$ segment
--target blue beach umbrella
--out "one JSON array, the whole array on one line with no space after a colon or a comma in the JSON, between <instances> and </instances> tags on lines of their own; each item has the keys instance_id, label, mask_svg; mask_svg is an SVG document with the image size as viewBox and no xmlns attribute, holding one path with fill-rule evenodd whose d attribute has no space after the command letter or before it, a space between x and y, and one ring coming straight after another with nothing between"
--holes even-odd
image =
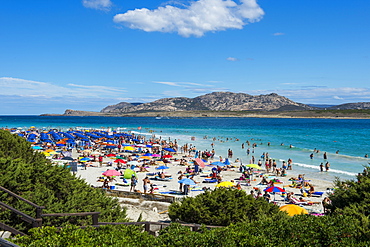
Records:
<instances>
[{"instance_id":1,"label":"blue beach umbrella","mask_svg":"<svg viewBox=\"0 0 370 247\"><path fill-rule=\"evenodd\" d=\"M43 149L42 147L38 146L32 146L32 149L38 150Z\"/></svg>"},{"instance_id":2,"label":"blue beach umbrella","mask_svg":"<svg viewBox=\"0 0 370 247\"><path fill-rule=\"evenodd\" d=\"M212 163L211 164L211 165L224 166L225 166L225 164L219 161L217 161Z\"/></svg>"},{"instance_id":3,"label":"blue beach umbrella","mask_svg":"<svg viewBox=\"0 0 370 247\"><path fill-rule=\"evenodd\" d=\"M175 152L177 151L171 148L162 148L166 151L171 152Z\"/></svg>"},{"instance_id":4,"label":"blue beach umbrella","mask_svg":"<svg viewBox=\"0 0 370 247\"><path fill-rule=\"evenodd\" d=\"M80 161L83 162L90 161L91 159L87 157L83 157L85 158L81 158Z\"/></svg>"},{"instance_id":5,"label":"blue beach umbrella","mask_svg":"<svg viewBox=\"0 0 370 247\"><path fill-rule=\"evenodd\" d=\"M156 168L156 169L160 170L169 169L169 167L162 165Z\"/></svg>"},{"instance_id":6,"label":"blue beach umbrella","mask_svg":"<svg viewBox=\"0 0 370 247\"><path fill-rule=\"evenodd\" d=\"M178 181L178 183L180 183L188 185L196 185L196 183L192 180L188 178L185 178Z\"/></svg>"}]
</instances>

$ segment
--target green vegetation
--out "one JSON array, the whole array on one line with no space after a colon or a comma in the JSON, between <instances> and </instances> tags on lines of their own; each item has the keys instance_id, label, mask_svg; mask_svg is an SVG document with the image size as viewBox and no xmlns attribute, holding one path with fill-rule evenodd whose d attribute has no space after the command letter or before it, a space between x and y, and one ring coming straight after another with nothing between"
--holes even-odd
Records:
<instances>
[{"instance_id":1,"label":"green vegetation","mask_svg":"<svg viewBox=\"0 0 370 247\"><path fill-rule=\"evenodd\" d=\"M331 209L333 214L354 215L362 220L368 224L370 215L370 167L365 167L363 172L357 176L357 181L350 180L344 181L337 180L336 183L337 188L334 194L330 197L332 201Z\"/></svg>"},{"instance_id":2,"label":"green vegetation","mask_svg":"<svg viewBox=\"0 0 370 247\"><path fill-rule=\"evenodd\" d=\"M49 226L28 230L29 235L11 241L21 246L104 246L293 246L370 246L369 208L370 196L370 168L366 167L363 173L358 176L358 181L337 181L338 188L331 197L332 203L331 214L323 217L304 215L289 217L272 204L267 203L262 199L255 199L240 190L220 188L214 191L201 194L194 198L187 198L181 203L176 203L170 206L169 213L171 219L203 224L225 226L208 230L204 225L197 231L192 231L187 227L175 223L159 232L159 236L155 237L143 231L142 227L124 225L80 228L69 223L80 225L90 223L90 218L69 218L45 219L45 225L65 226L60 230ZM101 221L124 221L125 214L115 200L106 197L102 191L90 187L83 181L74 177L69 171L57 166L53 166L40 154L32 150L26 141L5 131L0 131L0 153L1 185L40 205L47 206L46 213L94 211L102 212ZM0 221L21 230L27 230L30 226L6 211L0 211ZM0 192L0 200L33 216L35 211L26 204Z\"/></svg>"},{"instance_id":3,"label":"green vegetation","mask_svg":"<svg viewBox=\"0 0 370 247\"><path fill-rule=\"evenodd\" d=\"M39 247L54 246L89 246L93 247L116 246L195 246L265 246L269 247L278 246L353 246L369 246L369 231L362 231L369 226L363 226L359 220L349 216L342 216L318 217L306 215L286 217L279 220L268 218L257 221L245 222L209 230L203 227L198 231L193 232L187 227L174 223L161 231L158 238L141 231L141 228L130 226L103 226L97 229L89 228L83 230L72 226L63 229L58 233L55 228L49 227L31 230L32 235L18 238L15 243L21 246L35 246Z\"/></svg>"},{"instance_id":4,"label":"green vegetation","mask_svg":"<svg viewBox=\"0 0 370 247\"><path fill-rule=\"evenodd\" d=\"M285 213L280 212L278 206L267 202L262 198L254 199L251 195L247 195L245 191L227 188L219 188L212 192L206 192L194 197L186 197L181 203L177 202L172 204L169 209L169 216L172 221L182 221L201 224L222 226L226 226L233 223L258 220L264 217L273 217L285 216Z\"/></svg>"},{"instance_id":5,"label":"green vegetation","mask_svg":"<svg viewBox=\"0 0 370 247\"><path fill-rule=\"evenodd\" d=\"M110 197L106 196L104 191L90 187L84 180L75 177L69 170L59 166L51 165L49 161L40 153L35 151L31 148L29 143L17 135L13 135L6 131L0 130L0 185L13 192L41 206L46 206L42 213L64 213L87 212L101 212L99 219L101 221L113 222L124 221L126 216L124 209L120 207L118 201ZM50 225L61 226L69 223L81 225L87 225L91 224L91 216L87 217L51 217L43 218L43 225ZM0 192L0 200L5 203L33 217L36 216L35 208L22 201L15 198L4 192ZM22 231L26 231L31 228L31 225L23 221L9 210L0 211L0 221Z\"/></svg>"}]
</instances>

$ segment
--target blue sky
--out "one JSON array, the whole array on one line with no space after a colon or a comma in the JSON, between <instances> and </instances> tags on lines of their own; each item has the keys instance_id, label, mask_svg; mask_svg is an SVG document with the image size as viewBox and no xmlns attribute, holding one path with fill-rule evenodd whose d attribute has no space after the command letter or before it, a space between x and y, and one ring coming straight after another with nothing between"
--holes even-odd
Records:
<instances>
[{"instance_id":1,"label":"blue sky","mask_svg":"<svg viewBox=\"0 0 370 247\"><path fill-rule=\"evenodd\" d=\"M122 102L147 102L166 97L193 97L216 91L244 92L253 95L276 93L301 103L324 104L337 104L370 101L370 0L343 1L325 0L205 0L192 1L124 0L65 0L61 1L39 0L3 0L0 4L0 97L1 103L0 114L24 114L63 113L65 109L99 111L106 106Z\"/></svg>"}]
</instances>

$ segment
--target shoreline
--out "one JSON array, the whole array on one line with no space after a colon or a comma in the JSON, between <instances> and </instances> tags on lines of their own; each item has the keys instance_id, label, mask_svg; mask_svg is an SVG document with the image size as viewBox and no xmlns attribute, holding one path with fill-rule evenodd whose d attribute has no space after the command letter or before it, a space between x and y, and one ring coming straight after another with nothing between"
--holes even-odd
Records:
<instances>
[{"instance_id":1,"label":"shoreline","mask_svg":"<svg viewBox=\"0 0 370 247\"><path fill-rule=\"evenodd\" d=\"M172 179L168 181L150 180L155 186L156 192L164 192L179 191L179 186L177 179L180 171L185 171L186 166L182 166L178 163L180 159L186 159L189 164L193 166L190 162L195 158L188 155L184 158L184 153L178 153L171 159L171 163L168 164L169 169L166 169L165 172L172 175ZM89 184L98 187L102 185L102 181L98 181L98 178L102 176L102 173L108 169L116 169L112 159L105 157L103 162L106 164L111 163L114 165L99 167L99 162L91 162L92 167L87 167L86 171L83 167L78 167L77 175L83 179ZM312 176L306 178L314 186L316 191L324 192L322 197L316 197L304 198L314 202L321 202L328 192L327 188L333 188L333 181L318 180ZM203 187L214 189L216 184L203 183L204 177L211 173L211 167L206 167L203 172L199 176L195 176L194 179L198 183L195 190L190 192L190 196L195 196L203 192ZM298 189L287 187L291 182L289 178L294 177L298 177L299 174L296 170L286 172L289 174L285 177L274 177L282 181L276 186L285 187L287 192L292 192L298 197L302 196L300 190ZM259 185L259 183L262 179L261 175L269 175L268 179L274 178L271 173L267 174L263 171L258 173L258 177L252 180L249 185L241 181L241 188L248 193L256 188L260 188L261 190L265 187ZM239 165L238 163L233 163L231 159L230 160L234 167L227 171L222 172L223 181L230 181L234 180L234 184L237 185L237 180L241 175L238 169ZM153 166L146 166L148 171L143 173L142 172L137 172L138 182L137 190L143 191L143 180L147 175L147 173L154 173L159 171ZM112 182L111 186L116 186L116 189L126 191L130 190L130 186L122 186L123 181L119 181L117 177L117 181ZM319 213L323 211L321 204L308 206L308 210ZM144 143L149 140L143 139L147 133L137 133L137 130L130 133L134 135ZM284 203L284 197L278 195L275 203L280 204ZM74 148L71 156L76 159L84 153L77 153ZM198 139L194 141L194 146L201 146L202 139ZM124 151L123 155L128 157L132 155L132 153L125 153ZM158 136L152 137L160 140L163 136ZM215 158L210 162L217 161L220 158ZM130 141L130 145L137 145ZM142 162L141 157L138 157L139 161ZM169 137L163 137L163 141ZM184 197L181 195L173 195L175 196ZM221 150L225 151L228 150L224 148ZM120 153L115 151L112 153ZM138 171L138 167L134 169ZM280 169L280 162L278 166ZM107 151L108 153L112 151ZM58 160L53 161L58 162Z\"/></svg>"},{"instance_id":2,"label":"shoreline","mask_svg":"<svg viewBox=\"0 0 370 247\"><path fill-rule=\"evenodd\" d=\"M60 114L42 114L38 116L87 116L114 117L148 117L181 118L290 118L335 119L370 119L370 115L365 113L360 113L354 112L349 112L349 110L319 110L319 112L307 110L307 111L261 112L249 111L251 112L229 111L181 111L165 112L161 111L155 112L138 112L115 114L104 113L96 112L74 111L70 110L68 113Z\"/></svg>"}]
</instances>

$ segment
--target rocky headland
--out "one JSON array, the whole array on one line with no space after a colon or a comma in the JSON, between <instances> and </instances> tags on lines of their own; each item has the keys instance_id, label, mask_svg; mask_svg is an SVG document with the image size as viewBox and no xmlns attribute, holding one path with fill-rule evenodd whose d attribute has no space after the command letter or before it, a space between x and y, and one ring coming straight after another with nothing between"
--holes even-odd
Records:
<instances>
[{"instance_id":1,"label":"rocky headland","mask_svg":"<svg viewBox=\"0 0 370 247\"><path fill-rule=\"evenodd\" d=\"M160 99L149 103L135 103L121 102L115 105L111 105L104 108L99 112L84 111L67 109L64 114L42 114L46 115L73 116L110 116L133 117L173 117L177 118L190 117L279 117L283 118L287 117L310 118L370 118L370 102L352 103L329 107L325 109L311 106L293 101L287 98L274 93L263 95L254 96L243 93L221 92L215 92L192 98L180 97Z\"/></svg>"}]
</instances>

